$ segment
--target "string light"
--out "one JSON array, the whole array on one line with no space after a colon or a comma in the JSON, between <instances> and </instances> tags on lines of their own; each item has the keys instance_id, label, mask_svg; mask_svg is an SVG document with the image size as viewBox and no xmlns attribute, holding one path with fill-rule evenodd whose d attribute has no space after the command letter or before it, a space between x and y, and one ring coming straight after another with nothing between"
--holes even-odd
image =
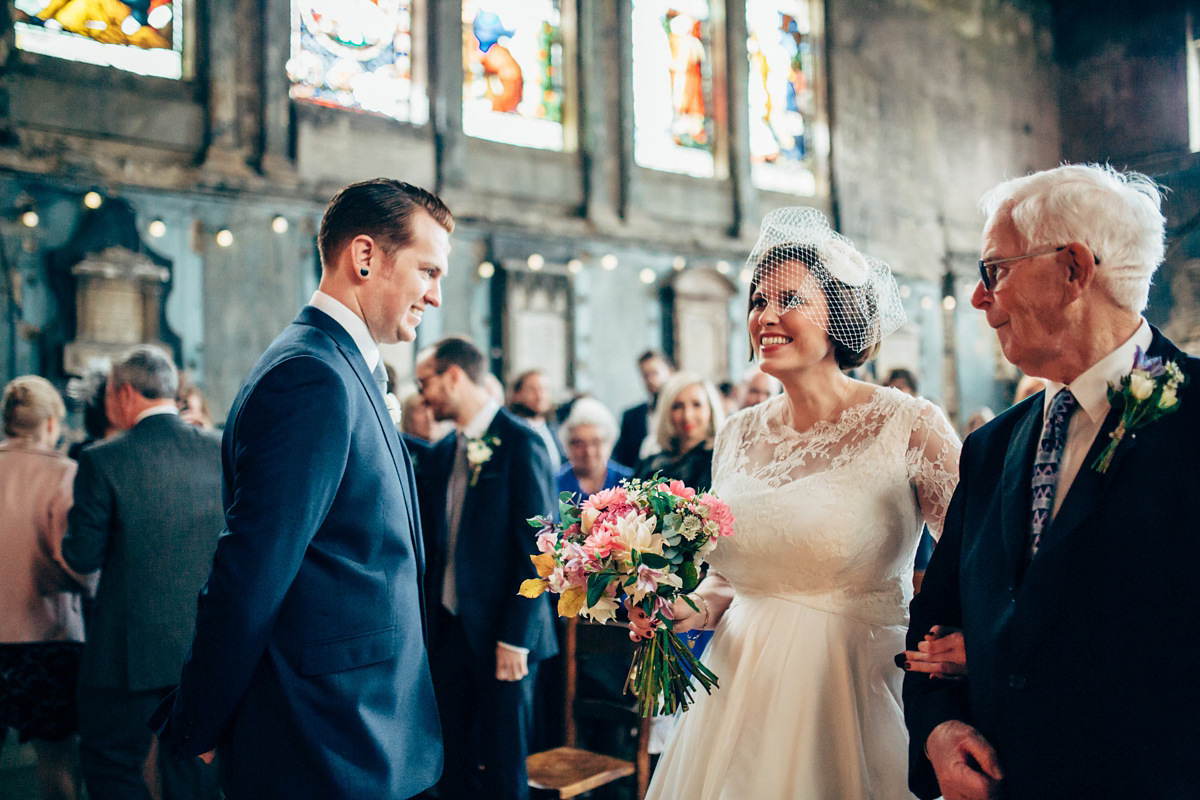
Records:
<instances>
[{"instance_id":1,"label":"string light","mask_svg":"<svg viewBox=\"0 0 1200 800\"><path fill-rule=\"evenodd\" d=\"M611 271L615 269L618 265L618 258L613 254L609 253L602 256L600 260L600 264L603 269Z\"/></svg>"},{"instance_id":2,"label":"string light","mask_svg":"<svg viewBox=\"0 0 1200 800\"><path fill-rule=\"evenodd\" d=\"M160 219L156 219L151 221L148 227L148 233L155 238L160 238L164 236L166 232L166 224Z\"/></svg>"},{"instance_id":3,"label":"string light","mask_svg":"<svg viewBox=\"0 0 1200 800\"><path fill-rule=\"evenodd\" d=\"M730 263L724 260L721 260L716 263L716 268L719 273L723 275L728 275L731 269Z\"/></svg>"},{"instance_id":4,"label":"string light","mask_svg":"<svg viewBox=\"0 0 1200 800\"><path fill-rule=\"evenodd\" d=\"M545 261L544 257L540 254L534 253L527 258L527 264L530 270L535 271L539 271L544 267Z\"/></svg>"},{"instance_id":5,"label":"string light","mask_svg":"<svg viewBox=\"0 0 1200 800\"><path fill-rule=\"evenodd\" d=\"M281 215L277 215L272 220L271 225L272 229L275 233L282 234L287 232L289 228L289 224L288 219Z\"/></svg>"},{"instance_id":6,"label":"string light","mask_svg":"<svg viewBox=\"0 0 1200 800\"><path fill-rule=\"evenodd\" d=\"M88 191L83 198L83 204L89 209L96 210L103 204L103 198L97 191Z\"/></svg>"},{"instance_id":7,"label":"string light","mask_svg":"<svg viewBox=\"0 0 1200 800\"><path fill-rule=\"evenodd\" d=\"M219 246L224 247L232 246L234 239L232 232L227 229L221 229L216 235L216 241Z\"/></svg>"},{"instance_id":8,"label":"string light","mask_svg":"<svg viewBox=\"0 0 1200 800\"><path fill-rule=\"evenodd\" d=\"M942 304L943 308L947 311L953 311L957 305L957 301L955 297L951 295L943 297Z\"/></svg>"},{"instance_id":9,"label":"string light","mask_svg":"<svg viewBox=\"0 0 1200 800\"><path fill-rule=\"evenodd\" d=\"M477 270L480 278L489 279L495 275L495 265L488 261L485 261L480 263Z\"/></svg>"},{"instance_id":10,"label":"string light","mask_svg":"<svg viewBox=\"0 0 1200 800\"><path fill-rule=\"evenodd\" d=\"M567 264L568 271L572 274L578 274L582 272L584 265L582 261L578 259L570 259Z\"/></svg>"},{"instance_id":11,"label":"string light","mask_svg":"<svg viewBox=\"0 0 1200 800\"><path fill-rule=\"evenodd\" d=\"M673 260L673 269L677 271L681 271L685 269L687 265L687 261L685 257L681 256L676 256Z\"/></svg>"},{"instance_id":12,"label":"string light","mask_svg":"<svg viewBox=\"0 0 1200 800\"><path fill-rule=\"evenodd\" d=\"M656 279L656 274L654 270L650 268L645 268L639 273L639 277L642 283L647 284L652 284Z\"/></svg>"},{"instance_id":13,"label":"string light","mask_svg":"<svg viewBox=\"0 0 1200 800\"><path fill-rule=\"evenodd\" d=\"M40 220L38 214L32 210L24 212L21 216L21 221L26 227L33 228L38 226Z\"/></svg>"}]
</instances>

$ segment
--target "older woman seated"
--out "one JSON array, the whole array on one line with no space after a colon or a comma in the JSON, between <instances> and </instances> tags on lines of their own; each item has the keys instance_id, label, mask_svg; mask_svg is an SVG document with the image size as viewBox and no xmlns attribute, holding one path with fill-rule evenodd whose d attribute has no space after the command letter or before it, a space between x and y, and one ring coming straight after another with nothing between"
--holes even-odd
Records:
<instances>
[{"instance_id":1,"label":"older woman seated","mask_svg":"<svg viewBox=\"0 0 1200 800\"><path fill-rule=\"evenodd\" d=\"M614 416L601 402L587 397L577 399L573 404L569 415L560 428L560 436L566 450L568 461L557 473L557 488L559 492L579 493L586 496L617 485L621 479L632 475L628 469L609 459L617 436L617 426Z\"/></svg>"}]
</instances>

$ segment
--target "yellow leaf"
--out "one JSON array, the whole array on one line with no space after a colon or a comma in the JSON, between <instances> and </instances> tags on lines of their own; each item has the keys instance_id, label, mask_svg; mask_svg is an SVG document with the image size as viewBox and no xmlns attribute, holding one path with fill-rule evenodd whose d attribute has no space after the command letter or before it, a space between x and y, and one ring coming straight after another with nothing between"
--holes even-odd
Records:
<instances>
[{"instance_id":1,"label":"yellow leaf","mask_svg":"<svg viewBox=\"0 0 1200 800\"><path fill-rule=\"evenodd\" d=\"M549 584L548 580L537 578L539 579L528 579L522 582L519 592L520 595L529 598L534 598L538 597L545 592Z\"/></svg>"},{"instance_id":2,"label":"yellow leaf","mask_svg":"<svg viewBox=\"0 0 1200 800\"><path fill-rule=\"evenodd\" d=\"M564 617L572 617L578 615L584 606L586 599L586 590L582 588L571 588L563 592L558 603L558 613Z\"/></svg>"},{"instance_id":3,"label":"yellow leaf","mask_svg":"<svg viewBox=\"0 0 1200 800\"><path fill-rule=\"evenodd\" d=\"M545 578L554 572L556 561L554 553L545 553L539 555L530 557L532 562L535 567L540 578Z\"/></svg>"}]
</instances>

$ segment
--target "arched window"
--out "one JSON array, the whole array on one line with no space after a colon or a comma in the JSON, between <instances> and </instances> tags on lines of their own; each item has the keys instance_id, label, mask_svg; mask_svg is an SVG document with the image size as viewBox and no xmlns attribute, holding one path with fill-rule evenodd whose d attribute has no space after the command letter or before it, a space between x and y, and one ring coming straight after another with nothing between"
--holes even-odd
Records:
<instances>
[{"instance_id":1,"label":"arched window","mask_svg":"<svg viewBox=\"0 0 1200 800\"><path fill-rule=\"evenodd\" d=\"M423 58L414 58L414 43L423 39L413 34L422 21L410 0L293 0L291 47L287 68L291 98L327 106L376 114L421 125L428 120L428 101Z\"/></svg>"},{"instance_id":2,"label":"arched window","mask_svg":"<svg viewBox=\"0 0 1200 800\"><path fill-rule=\"evenodd\" d=\"M14 22L16 46L21 50L59 58L117 68L138 74L177 79L184 77L185 3L191 0L107 0L103 3L80 0L15 0Z\"/></svg>"},{"instance_id":3,"label":"arched window","mask_svg":"<svg viewBox=\"0 0 1200 800\"><path fill-rule=\"evenodd\" d=\"M559 151L564 150L564 61L563 0L462 0L463 48L463 132L469 136L522 146Z\"/></svg>"},{"instance_id":4,"label":"arched window","mask_svg":"<svg viewBox=\"0 0 1200 800\"><path fill-rule=\"evenodd\" d=\"M634 126L634 160L639 166L701 177L713 177L715 173L714 144L716 129L713 113L713 39L712 10L708 0L632 0L632 38Z\"/></svg>"}]
</instances>

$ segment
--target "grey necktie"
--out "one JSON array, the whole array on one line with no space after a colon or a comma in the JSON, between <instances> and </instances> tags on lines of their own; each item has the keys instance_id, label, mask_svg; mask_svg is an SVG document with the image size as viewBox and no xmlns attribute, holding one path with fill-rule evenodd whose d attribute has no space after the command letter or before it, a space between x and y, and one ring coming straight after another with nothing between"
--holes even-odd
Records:
<instances>
[{"instance_id":1,"label":"grey necktie","mask_svg":"<svg viewBox=\"0 0 1200 800\"><path fill-rule=\"evenodd\" d=\"M456 449L453 467L449 477L446 511L447 528L446 561L443 579L442 605L453 614L457 614L458 607L456 581L456 549L462 510L467 489L468 478L467 437L460 431L456 436Z\"/></svg>"},{"instance_id":2,"label":"grey necktie","mask_svg":"<svg viewBox=\"0 0 1200 800\"><path fill-rule=\"evenodd\" d=\"M379 388L382 395L386 396L388 389L388 383L386 370L383 363L382 358L380 358L372 374Z\"/></svg>"}]
</instances>

